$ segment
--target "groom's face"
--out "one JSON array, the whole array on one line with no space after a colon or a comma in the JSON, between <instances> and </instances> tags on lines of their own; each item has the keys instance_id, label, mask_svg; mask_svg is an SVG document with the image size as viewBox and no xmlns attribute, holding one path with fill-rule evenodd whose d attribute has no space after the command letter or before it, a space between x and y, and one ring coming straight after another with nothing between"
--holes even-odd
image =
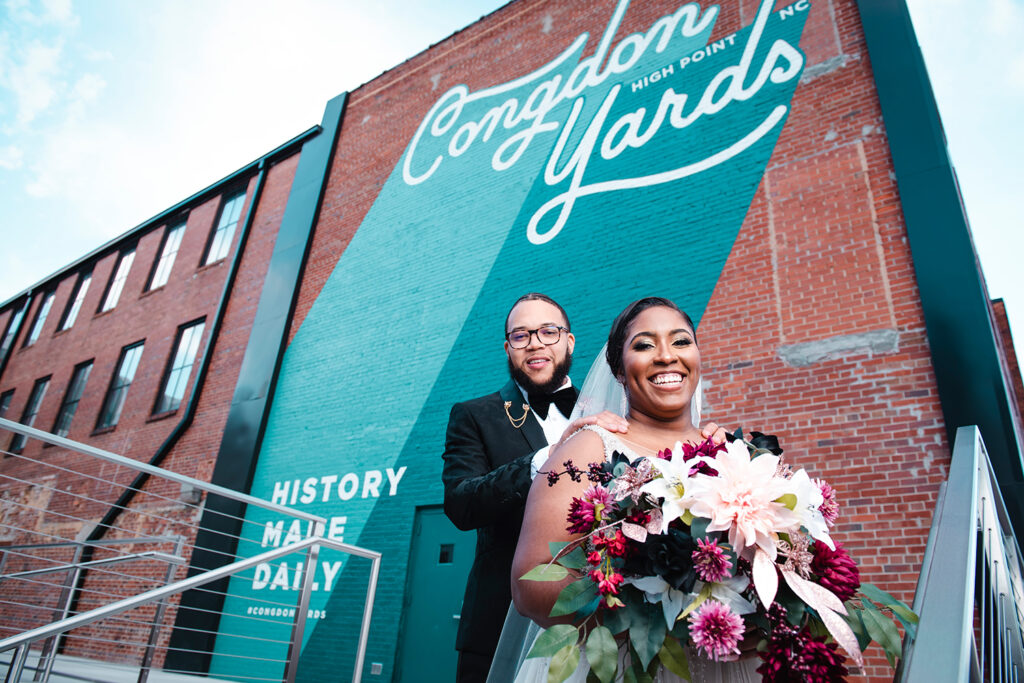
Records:
<instances>
[{"instance_id":1,"label":"groom's face","mask_svg":"<svg viewBox=\"0 0 1024 683\"><path fill-rule=\"evenodd\" d=\"M528 391L552 392L560 387L568 373L575 341L572 333L562 330L558 342L548 345L542 343L537 334L532 334L525 348L515 349L506 341L504 346L508 359L510 374ZM558 308L543 300L529 300L518 303L509 314L506 333L516 330L532 330L551 325L567 327L567 323Z\"/></svg>"}]
</instances>

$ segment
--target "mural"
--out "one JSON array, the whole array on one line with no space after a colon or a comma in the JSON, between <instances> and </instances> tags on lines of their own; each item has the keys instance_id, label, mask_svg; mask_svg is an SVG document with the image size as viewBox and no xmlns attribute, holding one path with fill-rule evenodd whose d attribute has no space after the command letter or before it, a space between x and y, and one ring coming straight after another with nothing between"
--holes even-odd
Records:
<instances>
[{"instance_id":1,"label":"mural","mask_svg":"<svg viewBox=\"0 0 1024 683\"><path fill-rule=\"evenodd\" d=\"M443 94L430 108L286 352L251 493L331 518L329 536L385 553L367 662L383 662L382 679L390 679L402 611L414 507L441 502L441 455L448 412L453 402L497 390L505 381L500 328L510 303L526 290L543 291L566 305L577 337L576 374L581 378L601 345L611 319L629 300L652 293L672 297L699 322L784 124L805 60L798 47L810 2L801 0L773 13L771 0L764 0L750 26L711 42L720 7L689 2L653 22L646 31L614 39L630 1L621 0L600 36L580 35L543 67L514 80L474 92L460 85ZM351 667L369 563L326 552L320 558L300 674L302 680L328 680ZM293 604L301 578L299 557L233 580L221 630L233 634L253 627L231 622L245 615L274 615L275 602ZM224 636L218 640L211 676L266 676L248 660L230 657L252 646ZM249 510L246 539L267 547L304 532L262 511ZM269 621L260 636L285 641L289 630ZM267 646L267 657L284 658L284 644Z\"/></svg>"}]
</instances>

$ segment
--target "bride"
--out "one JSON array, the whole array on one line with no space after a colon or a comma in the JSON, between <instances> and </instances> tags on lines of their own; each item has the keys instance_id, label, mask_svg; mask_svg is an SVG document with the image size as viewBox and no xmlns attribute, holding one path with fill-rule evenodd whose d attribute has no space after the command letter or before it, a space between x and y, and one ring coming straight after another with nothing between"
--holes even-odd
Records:
<instances>
[{"instance_id":1,"label":"bride","mask_svg":"<svg viewBox=\"0 0 1024 683\"><path fill-rule=\"evenodd\" d=\"M678 441L697 443L704 440L697 425L701 358L694 327L689 317L667 298L651 297L632 302L613 322L606 349L607 366L596 362L579 398L588 412L602 407L623 410L629 425L627 434L616 435L596 427L585 427L562 445L544 469L555 470L567 459L585 472L590 464L603 462L616 449L630 457L651 457ZM580 537L566 531L566 514L573 498L581 496L588 481L574 482L565 476L549 487L546 477L537 477L530 492L512 570L512 590L515 609L541 627L568 622L568 618L553 619L548 616L561 590L573 577L560 582L525 581L518 578L537 566L552 561L548 542L571 541ZM735 662L717 663L689 653L690 671L695 683L760 681L755 671L761 660L748 653ZM523 661L515 678L518 683L537 683L547 680L548 659L534 658ZM569 682L585 682L589 668L584 654ZM541 629L533 626L522 649L524 654ZM681 680L669 672L663 670L655 680L665 681ZM615 404L623 389L625 394L624 409ZM598 378L609 370L615 381Z\"/></svg>"}]
</instances>

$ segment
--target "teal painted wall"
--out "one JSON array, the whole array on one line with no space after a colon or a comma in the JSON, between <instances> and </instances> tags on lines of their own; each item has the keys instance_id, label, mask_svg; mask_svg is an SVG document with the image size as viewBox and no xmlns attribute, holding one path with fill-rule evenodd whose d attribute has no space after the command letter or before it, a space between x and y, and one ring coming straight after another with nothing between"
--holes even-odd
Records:
<instances>
[{"instance_id":1,"label":"teal painted wall","mask_svg":"<svg viewBox=\"0 0 1024 683\"><path fill-rule=\"evenodd\" d=\"M496 390L505 380L500 328L510 303L524 291L544 291L567 307L578 341L574 375L581 381L615 314L629 301L649 293L670 296L700 321L783 126L805 62L798 45L810 3L802 0L774 14L766 1L750 26L710 44L719 6L685 4L644 32L611 40L629 1L622 1L610 23L568 44L552 44L548 67L475 93L460 85L439 97L406 148L286 352L251 493L332 518L335 537L384 553L367 662L383 662L383 673L369 680L389 680L394 660L415 506L441 502L441 455L448 412L454 402ZM309 622L300 670L301 681L339 680L350 676L368 563L324 552L311 608L321 617ZM296 600L296 559L233 580L221 625L222 633L247 633L281 641L288 637L287 618L272 615ZM230 655L253 652L251 641L219 637L210 673L217 677L275 675L274 664L257 665ZM283 542L288 533L264 535L279 519L261 511L249 511L242 549ZM267 643L265 657L283 660L285 645Z\"/></svg>"}]
</instances>

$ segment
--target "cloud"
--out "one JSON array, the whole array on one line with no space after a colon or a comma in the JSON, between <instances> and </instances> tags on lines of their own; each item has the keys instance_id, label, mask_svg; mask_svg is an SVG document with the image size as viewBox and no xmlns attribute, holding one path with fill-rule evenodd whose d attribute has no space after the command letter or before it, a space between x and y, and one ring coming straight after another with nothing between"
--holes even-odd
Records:
<instances>
[{"instance_id":1,"label":"cloud","mask_svg":"<svg viewBox=\"0 0 1024 683\"><path fill-rule=\"evenodd\" d=\"M35 3L25 0L8 0L5 4L10 18L15 22L33 25L58 24L70 26L77 24L77 18L73 12L71 0L39 0Z\"/></svg>"},{"instance_id":2,"label":"cloud","mask_svg":"<svg viewBox=\"0 0 1024 683\"><path fill-rule=\"evenodd\" d=\"M0 168L10 170L14 170L23 166L23 151L18 147L14 145L9 145L5 147L0 147Z\"/></svg>"},{"instance_id":3,"label":"cloud","mask_svg":"<svg viewBox=\"0 0 1024 683\"><path fill-rule=\"evenodd\" d=\"M30 123L53 104L62 85L59 64L63 48L63 41L59 40L54 45L46 45L35 39L23 49L7 56L4 64L0 65L0 86L10 90L15 99L16 122L22 127Z\"/></svg>"}]
</instances>

